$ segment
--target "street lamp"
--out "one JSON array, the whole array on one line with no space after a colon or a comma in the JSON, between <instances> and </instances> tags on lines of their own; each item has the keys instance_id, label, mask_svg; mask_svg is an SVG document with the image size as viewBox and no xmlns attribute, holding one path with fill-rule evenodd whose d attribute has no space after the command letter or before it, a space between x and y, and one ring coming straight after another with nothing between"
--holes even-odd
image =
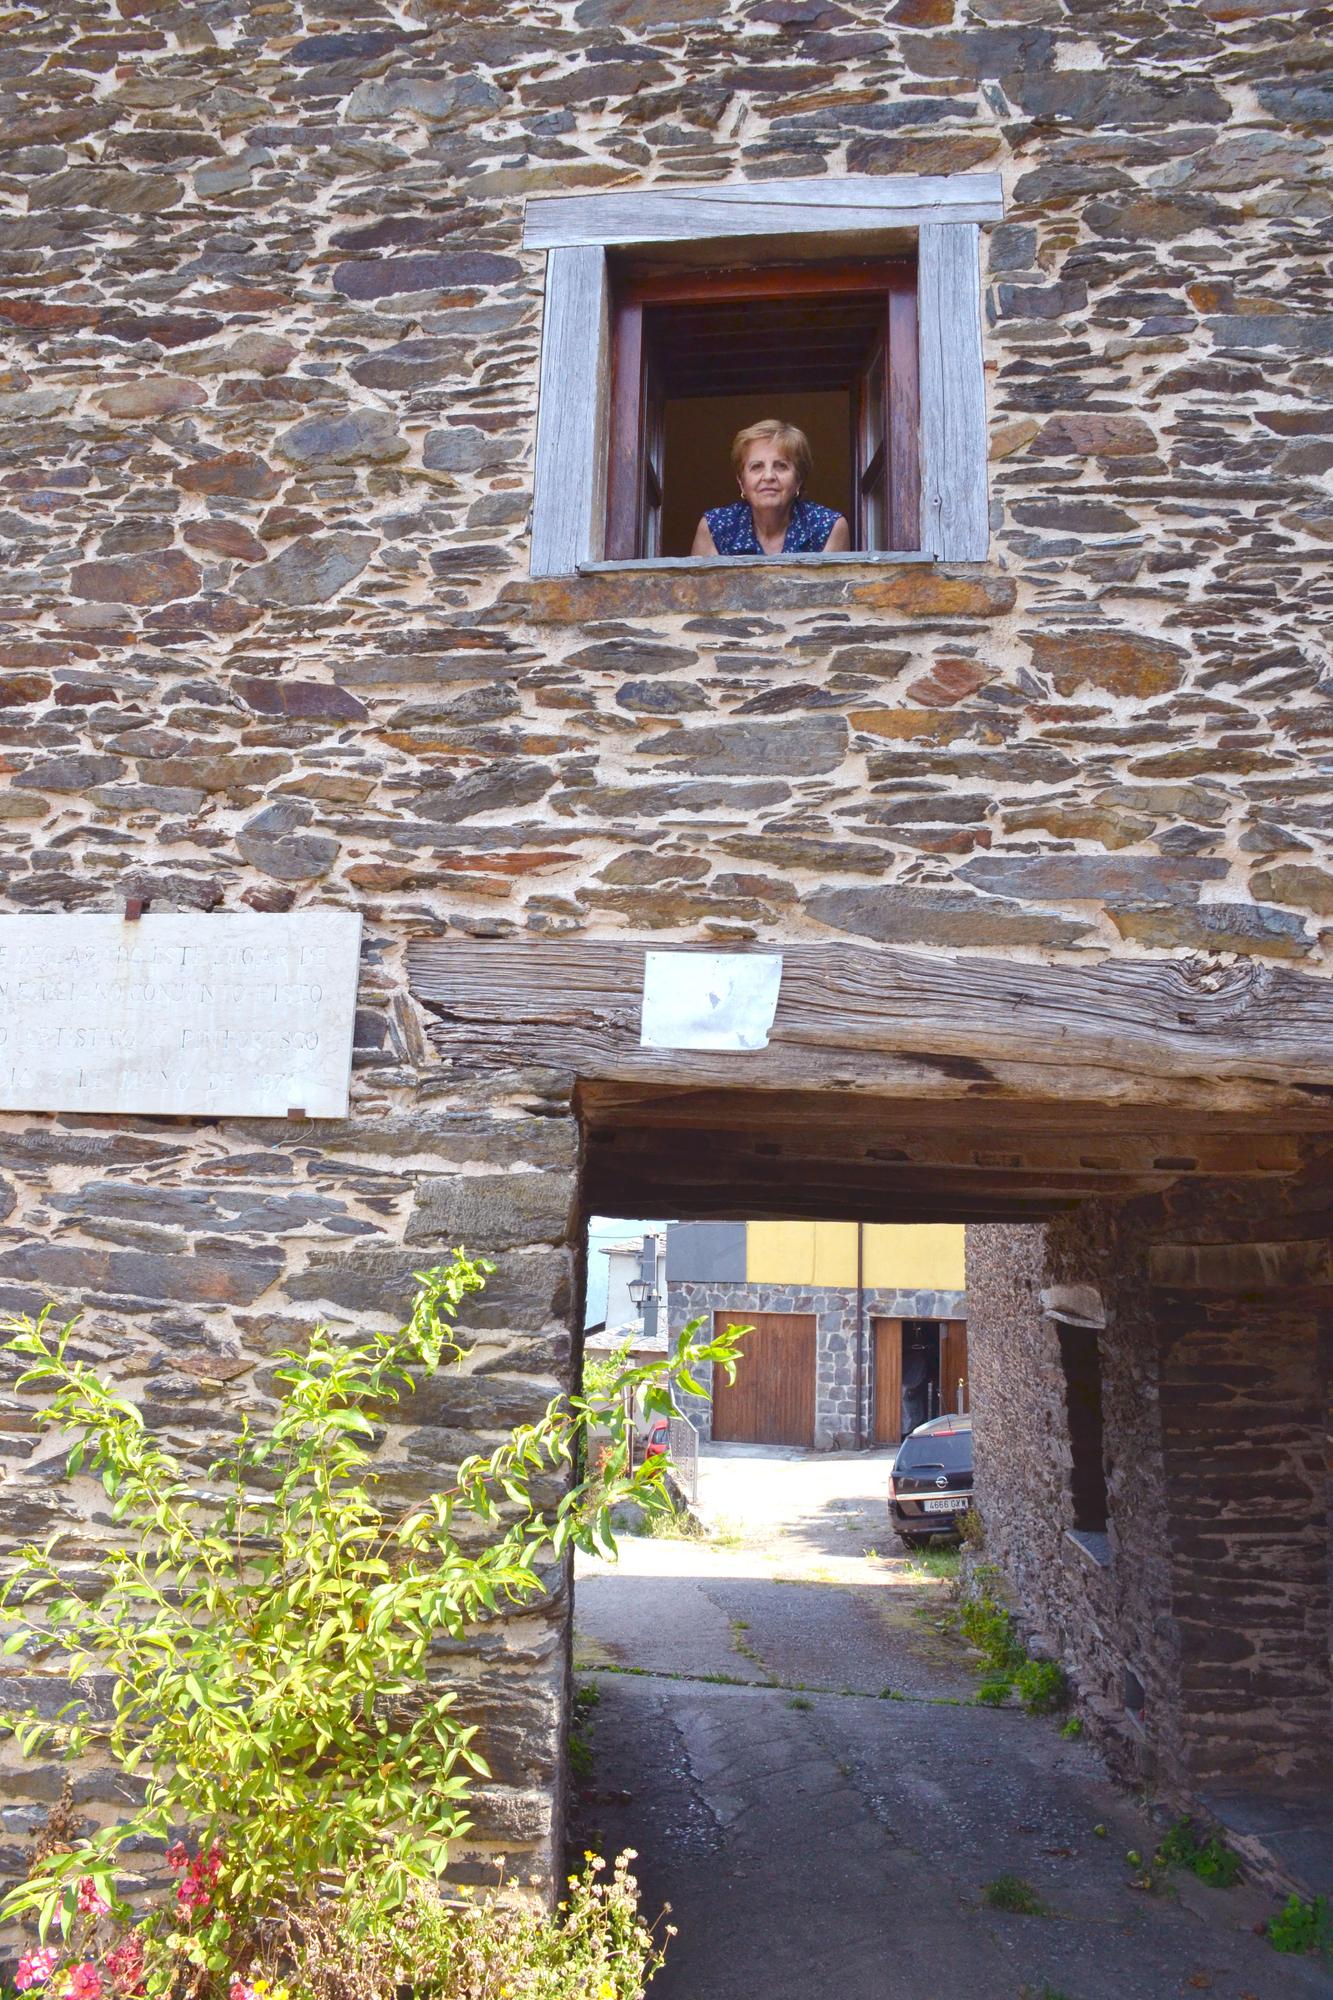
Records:
<instances>
[{"instance_id":1,"label":"street lamp","mask_svg":"<svg viewBox=\"0 0 1333 2000\"><path fill-rule=\"evenodd\" d=\"M651 1280L642 1276L629 1280L627 1288L630 1299L634 1306L640 1310L655 1297Z\"/></svg>"}]
</instances>

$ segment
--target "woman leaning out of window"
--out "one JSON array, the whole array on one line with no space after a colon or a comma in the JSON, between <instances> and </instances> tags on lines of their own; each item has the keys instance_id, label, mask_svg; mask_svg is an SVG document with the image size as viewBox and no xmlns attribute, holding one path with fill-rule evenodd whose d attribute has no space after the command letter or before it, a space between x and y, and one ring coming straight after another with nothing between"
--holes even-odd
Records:
<instances>
[{"instance_id":1,"label":"woman leaning out of window","mask_svg":"<svg viewBox=\"0 0 1333 2000\"><path fill-rule=\"evenodd\" d=\"M694 556L720 555L751 556L850 550L849 526L842 514L801 497L813 464L809 443L802 430L776 419L768 419L739 431L731 447L732 463L742 499L707 511L698 524L691 551Z\"/></svg>"}]
</instances>

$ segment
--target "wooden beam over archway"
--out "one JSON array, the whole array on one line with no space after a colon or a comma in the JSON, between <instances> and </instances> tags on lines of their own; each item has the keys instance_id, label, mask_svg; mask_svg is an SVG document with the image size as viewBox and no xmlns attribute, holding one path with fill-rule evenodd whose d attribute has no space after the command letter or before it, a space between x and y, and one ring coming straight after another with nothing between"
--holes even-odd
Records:
<instances>
[{"instance_id":1,"label":"wooden beam over archway","mask_svg":"<svg viewBox=\"0 0 1333 2000\"><path fill-rule=\"evenodd\" d=\"M1182 1113L1193 1122L1289 1132L1333 1130L1333 981L1255 962L1117 960L1069 967L829 944L753 947L783 954L781 992L768 1048L749 1053L669 1051L639 1047L644 953L662 946L627 940L429 940L408 946L410 990L432 1017L430 1039L456 1066L499 1068L542 1063L591 1081L781 1092L842 1091L937 1107L1023 1106L1027 1116L1155 1122L1169 1130Z\"/></svg>"},{"instance_id":2,"label":"wooden beam over archway","mask_svg":"<svg viewBox=\"0 0 1333 2000\"><path fill-rule=\"evenodd\" d=\"M584 1197L595 1212L745 1219L792 1217L877 1221L1036 1222L1093 1197L1134 1198L1198 1177L1257 1181L1307 1174L1333 1134L1333 983L1265 966L1158 961L1059 967L823 945L784 947L781 992L768 1048L750 1053L663 1051L639 1046L644 944L626 941L515 943L446 940L416 943L408 958L412 992L431 1016L429 1037L456 1073L556 1070L573 1088L585 1140Z\"/></svg>"}]
</instances>

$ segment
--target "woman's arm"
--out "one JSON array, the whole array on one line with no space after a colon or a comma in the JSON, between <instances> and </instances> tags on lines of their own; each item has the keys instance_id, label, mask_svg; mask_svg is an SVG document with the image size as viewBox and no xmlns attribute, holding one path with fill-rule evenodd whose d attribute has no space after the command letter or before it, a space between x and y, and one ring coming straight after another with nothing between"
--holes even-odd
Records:
<instances>
[{"instance_id":1,"label":"woman's arm","mask_svg":"<svg viewBox=\"0 0 1333 2000\"><path fill-rule=\"evenodd\" d=\"M849 525L845 517L840 515L831 530L825 546L825 552L850 551L851 545Z\"/></svg>"},{"instance_id":2,"label":"woman's arm","mask_svg":"<svg viewBox=\"0 0 1333 2000\"><path fill-rule=\"evenodd\" d=\"M700 520L696 529L691 549L691 556L703 556L718 554L705 514Z\"/></svg>"}]
</instances>

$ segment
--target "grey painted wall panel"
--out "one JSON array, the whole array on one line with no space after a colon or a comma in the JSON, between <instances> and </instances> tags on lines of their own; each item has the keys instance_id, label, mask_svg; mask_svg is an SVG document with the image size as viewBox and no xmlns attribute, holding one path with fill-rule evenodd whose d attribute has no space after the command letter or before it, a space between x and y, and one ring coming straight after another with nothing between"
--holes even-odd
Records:
<instances>
[{"instance_id":1,"label":"grey painted wall panel","mask_svg":"<svg viewBox=\"0 0 1333 2000\"><path fill-rule=\"evenodd\" d=\"M746 1224L742 1222L684 1222L671 1225L668 1231L667 1254L667 1282L709 1282L744 1281L746 1277Z\"/></svg>"}]
</instances>

